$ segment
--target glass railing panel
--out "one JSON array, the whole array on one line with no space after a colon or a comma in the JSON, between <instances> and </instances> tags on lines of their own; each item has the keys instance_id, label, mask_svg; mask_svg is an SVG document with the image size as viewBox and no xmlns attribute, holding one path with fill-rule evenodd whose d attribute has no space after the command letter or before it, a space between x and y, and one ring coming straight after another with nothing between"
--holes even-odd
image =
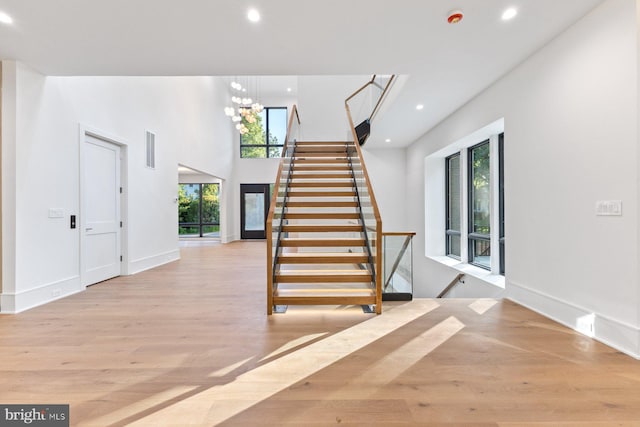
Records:
<instances>
[{"instance_id":1,"label":"glass railing panel","mask_svg":"<svg viewBox=\"0 0 640 427\"><path fill-rule=\"evenodd\" d=\"M366 267L375 274L379 273L375 270L375 266L377 259L378 234L379 228L379 221L376 216L376 210L372 202L370 191L365 176L364 169L357 151L354 145L351 145L349 151L351 164L354 177L354 182L360 204L362 220L364 224L365 238L368 244L367 247L372 259L372 264Z\"/></svg>"},{"instance_id":2,"label":"glass railing panel","mask_svg":"<svg viewBox=\"0 0 640 427\"><path fill-rule=\"evenodd\" d=\"M384 243L383 250L383 275L384 279L383 290L383 295L385 296L394 294L399 296L402 295L408 297L405 299L411 299L413 292L413 274L412 251L412 240L414 233L384 233L383 238Z\"/></svg>"},{"instance_id":3,"label":"glass railing panel","mask_svg":"<svg viewBox=\"0 0 640 427\"><path fill-rule=\"evenodd\" d=\"M276 272L275 270L278 256L280 252L280 239L284 237L282 230L282 226L284 225L285 205L287 194L288 183L292 166L292 159L296 141L300 134L300 122L297 111L297 107L294 104L289 121L278 174L275 185L273 186L270 213L267 222L267 254L268 258L267 263L268 283L269 287L268 292L268 311L270 314L273 307L271 298L275 289L275 282L273 278Z\"/></svg>"}]
</instances>

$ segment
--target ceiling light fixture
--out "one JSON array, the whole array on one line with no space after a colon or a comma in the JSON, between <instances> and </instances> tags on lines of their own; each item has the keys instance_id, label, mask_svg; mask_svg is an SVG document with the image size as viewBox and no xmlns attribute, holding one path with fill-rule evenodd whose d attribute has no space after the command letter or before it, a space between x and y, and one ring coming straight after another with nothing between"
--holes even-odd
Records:
<instances>
[{"instance_id":1,"label":"ceiling light fixture","mask_svg":"<svg viewBox=\"0 0 640 427\"><path fill-rule=\"evenodd\" d=\"M260 21L260 16L259 12L255 9L250 9L248 12L247 17L249 20L250 21L255 23L256 22Z\"/></svg>"},{"instance_id":2,"label":"ceiling light fixture","mask_svg":"<svg viewBox=\"0 0 640 427\"><path fill-rule=\"evenodd\" d=\"M391 141L391 139L386 139L385 141L386 143L390 143Z\"/></svg>"},{"instance_id":3,"label":"ceiling light fixture","mask_svg":"<svg viewBox=\"0 0 640 427\"><path fill-rule=\"evenodd\" d=\"M514 8L510 8L506 10L505 10L502 15L502 20L506 20L505 21L513 19L518 13L516 9Z\"/></svg>"},{"instance_id":4,"label":"ceiling light fixture","mask_svg":"<svg viewBox=\"0 0 640 427\"><path fill-rule=\"evenodd\" d=\"M13 23L13 19L9 15L4 12L0 11L0 22L6 24L11 24Z\"/></svg>"},{"instance_id":5,"label":"ceiling light fixture","mask_svg":"<svg viewBox=\"0 0 640 427\"><path fill-rule=\"evenodd\" d=\"M424 109L424 105L420 104L419 103L416 107L416 111L417 110L419 111Z\"/></svg>"},{"instance_id":6,"label":"ceiling light fixture","mask_svg":"<svg viewBox=\"0 0 640 427\"><path fill-rule=\"evenodd\" d=\"M263 111L264 107L258 102L248 97L237 96L235 95L231 97L232 106L224 108L225 115L231 118L231 121L235 124L235 128L243 135L249 132L251 125L260 120L259 114ZM247 88L236 81L231 82L231 88L240 95L247 92ZM255 85L254 89L256 97L258 97L258 78L256 77ZM247 86L249 84L248 77L247 79Z\"/></svg>"},{"instance_id":7,"label":"ceiling light fixture","mask_svg":"<svg viewBox=\"0 0 640 427\"><path fill-rule=\"evenodd\" d=\"M291 87L287 88L287 92L291 92L293 90L290 88Z\"/></svg>"}]
</instances>

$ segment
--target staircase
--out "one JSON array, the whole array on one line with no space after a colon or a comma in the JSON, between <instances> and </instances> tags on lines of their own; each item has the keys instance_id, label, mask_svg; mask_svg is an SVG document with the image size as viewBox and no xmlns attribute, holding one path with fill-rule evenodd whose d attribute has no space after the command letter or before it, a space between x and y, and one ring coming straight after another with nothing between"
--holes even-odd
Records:
<instances>
[{"instance_id":1,"label":"staircase","mask_svg":"<svg viewBox=\"0 0 640 427\"><path fill-rule=\"evenodd\" d=\"M352 142L291 142L279 172L275 211L272 221L267 223L269 276L268 285L268 314L272 313L274 307L293 305L374 305L377 313L381 311L381 298L376 283L375 266L376 252L375 241L366 230L365 193L360 185L366 172L361 165L359 148Z\"/></svg>"}]
</instances>

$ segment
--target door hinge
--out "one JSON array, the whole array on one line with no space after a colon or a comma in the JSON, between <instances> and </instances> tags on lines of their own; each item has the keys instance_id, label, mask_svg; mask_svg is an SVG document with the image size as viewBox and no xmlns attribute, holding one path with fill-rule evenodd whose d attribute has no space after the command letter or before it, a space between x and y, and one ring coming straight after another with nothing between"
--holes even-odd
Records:
<instances>
[{"instance_id":1,"label":"door hinge","mask_svg":"<svg viewBox=\"0 0 640 427\"><path fill-rule=\"evenodd\" d=\"M123 192L123 187L119 187L119 191L121 195Z\"/></svg>"},{"instance_id":2,"label":"door hinge","mask_svg":"<svg viewBox=\"0 0 640 427\"><path fill-rule=\"evenodd\" d=\"M124 261L123 260L123 256L121 254L120 258L120 262Z\"/></svg>"},{"instance_id":3,"label":"door hinge","mask_svg":"<svg viewBox=\"0 0 640 427\"><path fill-rule=\"evenodd\" d=\"M121 220L120 222L120 228L124 227L123 226L123 222Z\"/></svg>"}]
</instances>

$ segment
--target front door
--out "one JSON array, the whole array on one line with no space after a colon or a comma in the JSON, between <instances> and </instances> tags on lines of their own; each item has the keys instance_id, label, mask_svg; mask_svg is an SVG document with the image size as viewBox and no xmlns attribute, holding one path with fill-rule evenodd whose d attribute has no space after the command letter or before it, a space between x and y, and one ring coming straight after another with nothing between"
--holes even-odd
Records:
<instances>
[{"instance_id":1,"label":"front door","mask_svg":"<svg viewBox=\"0 0 640 427\"><path fill-rule=\"evenodd\" d=\"M270 205L270 184L241 184L241 239L266 239L266 221Z\"/></svg>"},{"instance_id":2,"label":"front door","mask_svg":"<svg viewBox=\"0 0 640 427\"><path fill-rule=\"evenodd\" d=\"M83 219L81 219L83 237L82 281L85 286L106 280L121 274L121 259L120 188L120 169L121 163L119 146L91 136L86 135L83 148L82 167L82 189Z\"/></svg>"}]
</instances>

